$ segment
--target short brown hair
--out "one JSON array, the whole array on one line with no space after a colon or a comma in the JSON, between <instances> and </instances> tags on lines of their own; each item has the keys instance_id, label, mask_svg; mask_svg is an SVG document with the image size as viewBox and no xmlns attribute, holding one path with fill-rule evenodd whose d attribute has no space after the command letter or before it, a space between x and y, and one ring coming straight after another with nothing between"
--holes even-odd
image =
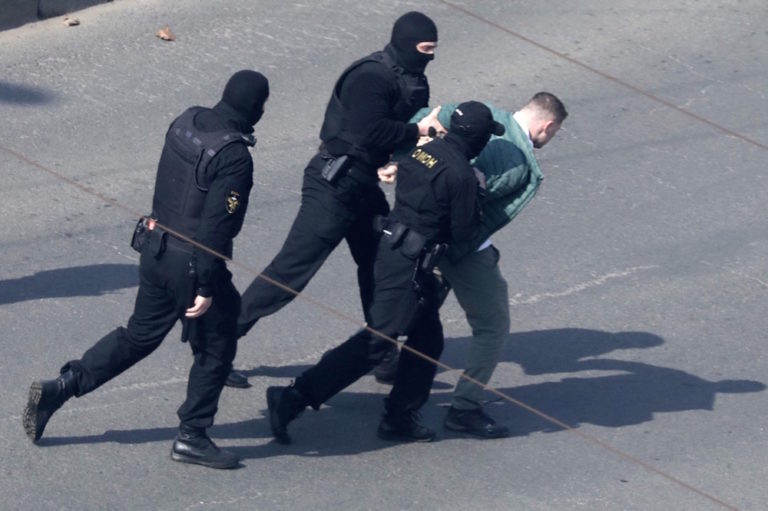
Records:
<instances>
[{"instance_id":1,"label":"short brown hair","mask_svg":"<svg viewBox=\"0 0 768 511\"><path fill-rule=\"evenodd\" d=\"M568 114L563 103L555 95L548 92L541 91L536 93L530 100L527 106L532 106L540 110L550 114L554 117L554 121L560 124L567 118Z\"/></svg>"}]
</instances>

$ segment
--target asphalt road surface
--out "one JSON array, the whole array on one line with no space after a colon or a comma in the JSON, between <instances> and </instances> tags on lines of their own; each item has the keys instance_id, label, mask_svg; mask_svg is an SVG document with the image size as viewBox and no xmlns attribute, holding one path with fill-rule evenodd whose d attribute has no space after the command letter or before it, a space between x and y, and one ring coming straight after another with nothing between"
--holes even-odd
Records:
<instances>
[{"instance_id":1,"label":"asphalt road surface","mask_svg":"<svg viewBox=\"0 0 768 511\"><path fill-rule=\"evenodd\" d=\"M768 510L766 417L768 274L766 251L768 116L768 8L763 0L606 1L359 1L120 0L76 13L81 25L67 28L58 17L0 33L0 409L0 509L319 510ZM168 123L188 105L214 105L229 74L252 67L270 77L272 94L257 132L255 184L245 226L235 245L235 282L242 290L278 250L299 206L301 173L316 147L323 112L336 76L350 61L384 46L396 17L414 8L429 14L439 26L439 51L428 69L433 103L479 99L514 111L539 89L560 95L571 114L559 135L538 154L546 177L539 195L512 224L494 236L510 286L512 333L491 386L557 422L488 393L487 411L514 431L508 440L480 441L445 432L440 426L459 369L440 369L423 421L440 429L437 443L402 446L377 440L375 433L386 388L369 376L292 425L293 446L273 443L264 413L266 386L285 384L361 325L352 261L345 246L339 247L304 292L334 309L331 313L301 298L258 324L241 343L235 365L251 377L251 390L225 389L211 437L244 458L240 470L219 471L174 463L168 458L192 355L175 330L154 355L86 397L71 400L53 417L38 447L23 436L21 414L32 379L54 377L63 363L79 356L99 337L128 319L136 293L138 257L127 245L136 216L149 212L156 163ZM452 296L442 311L447 339L443 363L460 369L471 332ZM161 41L154 33L168 24L176 41Z\"/></svg>"}]
</instances>

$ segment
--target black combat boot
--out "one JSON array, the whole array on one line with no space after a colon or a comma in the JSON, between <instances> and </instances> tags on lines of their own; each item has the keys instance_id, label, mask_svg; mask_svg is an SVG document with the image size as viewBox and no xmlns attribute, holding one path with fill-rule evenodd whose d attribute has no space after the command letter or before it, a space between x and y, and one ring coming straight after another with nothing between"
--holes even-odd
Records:
<instances>
[{"instance_id":1,"label":"black combat boot","mask_svg":"<svg viewBox=\"0 0 768 511\"><path fill-rule=\"evenodd\" d=\"M504 438L510 436L510 431L508 427L498 424L484 412L481 408L465 410L450 407L447 413L444 423L445 428L453 431L467 433L482 438L492 439L499 438Z\"/></svg>"},{"instance_id":2,"label":"black combat boot","mask_svg":"<svg viewBox=\"0 0 768 511\"><path fill-rule=\"evenodd\" d=\"M27 435L33 442L37 442L41 437L48 422L53 414L71 397L76 393L76 382L74 373L70 369L53 380L37 381L33 382L29 390L28 401L22 417L23 426Z\"/></svg>"},{"instance_id":3,"label":"black combat boot","mask_svg":"<svg viewBox=\"0 0 768 511\"><path fill-rule=\"evenodd\" d=\"M384 414L380 422L377 432L377 436L384 440L406 442L429 442L435 439L436 434L434 430L421 425L418 421L420 417L418 412L414 410L410 411L402 411L388 410Z\"/></svg>"},{"instance_id":4,"label":"black combat boot","mask_svg":"<svg viewBox=\"0 0 768 511\"><path fill-rule=\"evenodd\" d=\"M273 386L267 389L266 394L270 423L270 427L273 435L278 442L284 444L291 444L291 439L287 432L287 425L301 414L310 403L293 385L287 387Z\"/></svg>"},{"instance_id":5,"label":"black combat boot","mask_svg":"<svg viewBox=\"0 0 768 511\"><path fill-rule=\"evenodd\" d=\"M245 375L233 369L229 373L225 382L225 386L236 388L250 388L251 385Z\"/></svg>"},{"instance_id":6,"label":"black combat boot","mask_svg":"<svg viewBox=\"0 0 768 511\"><path fill-rule=\"evenodd\" d=\"M182 423L171 451L171 458L175 461L186 463L197 464L216 469L230 469L238 466L239 460L236 455L228 451L220 449L206 434L205 429L188 426Z\"/></svg>"}]
</instances>

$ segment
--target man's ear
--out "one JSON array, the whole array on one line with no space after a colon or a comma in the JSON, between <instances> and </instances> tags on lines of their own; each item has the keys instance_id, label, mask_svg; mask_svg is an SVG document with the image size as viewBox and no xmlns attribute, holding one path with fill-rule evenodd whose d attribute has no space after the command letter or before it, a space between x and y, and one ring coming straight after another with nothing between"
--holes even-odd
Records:
<instances>
[{"instance_id":1,"label":"man's ear","mask_svg":"<svg viewBox=\"0 0 768 511\"><path fill-rule=\"evenodd\" d=\"M542 121L541 129L546 133L549 134L554 130L555 130L555 125L556 127L554 120L550 119L548 120Z\"/></svg>"}]
</instances>

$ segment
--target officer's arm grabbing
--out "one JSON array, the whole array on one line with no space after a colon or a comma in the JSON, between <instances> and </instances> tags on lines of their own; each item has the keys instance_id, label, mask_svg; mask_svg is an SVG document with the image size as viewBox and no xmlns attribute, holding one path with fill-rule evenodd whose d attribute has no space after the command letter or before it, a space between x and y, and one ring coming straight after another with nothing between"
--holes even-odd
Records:
<instances>
[{"instance_id":1,"label":"officer's arm grabbing","mask_svg":"<svg viewBox=\"0 0 768 511\"><path fill-rule=\"evenodd\" d=\"M437 121L437 112L432 112L417 123L393 119L392 106L396 101L399 91L398 84L377 65L372 63L362 65L371 68L348 77L341 88L345 107L356 114L349 119L351 132L361 133L360 144L364 150L384 148L394 149L400 146L415 144L419 137L428 135L430 126L434 126Z\"/></svg>"}]
</instances>

